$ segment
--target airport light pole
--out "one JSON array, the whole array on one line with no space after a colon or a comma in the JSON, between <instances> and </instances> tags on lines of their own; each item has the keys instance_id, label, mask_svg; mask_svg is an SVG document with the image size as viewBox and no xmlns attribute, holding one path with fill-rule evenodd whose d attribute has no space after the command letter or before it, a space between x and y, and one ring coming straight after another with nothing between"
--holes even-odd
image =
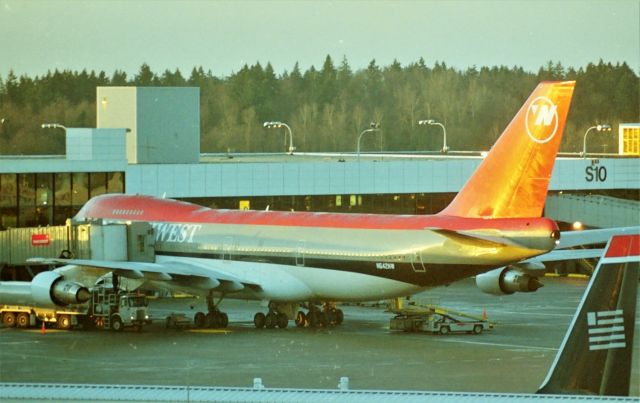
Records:
<instances>
[{"instance_id":1,"label":"airport light pole","mask_svg":"<svg viewBox=\"0 0 640 403\"><path fill-rule=\"evenodd\" d=\"M357 142L357 159L359 162L360 158L360 143L362 136L366 133L372 132L376 132L380 130L379 127L379 123L375 122L371 122L370 124L370 128L364 130L359 134Z\"/></svg>"},{"instance_id":2,"label":"airport light pole","mask_svg":"<svg viewBox=\"0 0 640 403\"><path fill-rule=\"evenodd\" d=\"M295 149L294 145L293 147L292 132L290 126L283 122L275 121L271 122L265 122L263 123L263 127L269 129L275 128L279 128L283 127L287 129L289 137L289 141L288 154L292 155Z\"/></svg>"},{"instance_id":3,"label":"airport light pole","mask_svg":"<svg viewBox=\"0 0 640 403\"><path fill-rule=\"evenodd\" d=\"M44 123L40 126L44 129L53 129L58 128L63 129L66 133L67 128L64 126L60 124L56 123Z\"/></svg>"},{"instance_id":4,"label":"airport light pole","mask_svg":"<svg viewBox=\"0 0 640 403\"><path fill-rule=\"evenodd\" d=\"M610 132L612 129L610 125L608 124L603 124L599 125L596 125L588 128L585 133L584 135L583 142L583 150L581 154L582 158L586 158L586 139L589 132L594 129L599 132Z\"/></svg>"},{"instance_id":5,"label":"airport light pole","mask_svg":"<svg viewBox=\"0 0 640 403\"><path fill-rule=\"evenodd\" d=\"M441 150L442 153L447 153L449 149L447 145L447 141L446 130L445 126L443 124L432 119L427 119L429 120L419 120L418 123L420 125L437 125L441 127L443 131L443 147Z\"/></svg>"}]
</instances>

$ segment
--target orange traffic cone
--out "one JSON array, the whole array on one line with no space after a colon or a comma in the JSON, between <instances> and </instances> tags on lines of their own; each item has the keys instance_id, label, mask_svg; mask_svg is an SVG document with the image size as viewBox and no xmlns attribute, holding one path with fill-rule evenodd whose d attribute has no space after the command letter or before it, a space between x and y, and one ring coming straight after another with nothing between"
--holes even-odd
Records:
<instances>
[{"instance_id":1,"label":"orange traffic cone","mask_svg":"<svg viewBox=\"0 0 640 403\"><path fill-rule=\"evenodd\" d=\"M488 318L486 306L485 304L483 311L483 319L485 322Z\"/></svg>"},{"instance_id":2,"label":"orange traffic cone","mask_svg":"<svg viewBox=\"0 0 640 403\"><path fill-rule=\"evenodd\" d=\"M44 321L43 320L41 330L41 334L44 334L42 335L46 334L46 326Z\"/></svg>"}]
</instances>

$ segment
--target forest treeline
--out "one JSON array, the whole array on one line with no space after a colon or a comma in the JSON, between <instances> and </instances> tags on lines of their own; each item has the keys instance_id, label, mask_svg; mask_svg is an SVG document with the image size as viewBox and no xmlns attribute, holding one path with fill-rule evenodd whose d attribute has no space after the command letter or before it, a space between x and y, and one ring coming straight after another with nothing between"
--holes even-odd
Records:
<instances>
[{"instance_id":1,"label":"forest treeline","mask_svg":"<svg viewBox=\"0 0 640 403\"><path fill-rule=\"evenodd\" d=\"M597 123L610 123L616 129L618 123L640 121L640 78L627 64L593 63L577 70L550 61L536 73L528 72L519 67L472 67L463 71L452 68L441 62L428 67L423 59L405 66L397 62L383 67L372 60L366 68L354 71L345 57L338 64L328 55L321 68L311 67L303 72L296 63L291 70L278 75L270 64L247 65L227 77L218 77L198 66L186 76L178 70L156 73L145 63L132 78L121 70L108 75L104 72L53 71L39 77L17 76L12 72L0 79L0 154L64 154L64 133L41 129L42 122L56 122L69 127L96 127L96 86L195 86L201 89L201 152L284 152L284 131L263 129L262 122L280 120L292 127L294 143L298 151L354 151L359 133L373 121L380 123L381 132L363 137L361 149L365 151L416 151L439 150L442 146L442 130L436 126L418 126L420 119L434 119L446 125L448 146L453 150L486 150L491 146L540 80L576 80L577 84L563 140L562 151L581 151L583 135L587 128ZM613 152L617 143L614 133L589 139L590 150L596 152Z\"/></svg>"}]
</instances>

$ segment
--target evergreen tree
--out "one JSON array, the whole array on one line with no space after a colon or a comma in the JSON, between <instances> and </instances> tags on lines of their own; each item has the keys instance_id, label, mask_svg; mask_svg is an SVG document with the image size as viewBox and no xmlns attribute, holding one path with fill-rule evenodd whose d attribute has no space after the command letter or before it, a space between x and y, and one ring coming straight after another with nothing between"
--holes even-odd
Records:
<instances>
[{"instance_id":1,"label":"evergreen tree","mask_svg":"<svg viewBox=\"0 0 640 403\"><path fill-rule=\"evenodd\" d=\"M128 83L127 79L127 75L124 71L120 70L115 70L112 76L110 81L110 85L117 86L126 86Z\"/></svg>"},{"instance_id":2,"label":"evergreen tree","mask_svg":"<svg viewBox=\"0 0 640 403\"><path fill-rule=\"evenodd\" d=\"M362 148L367 150L414 151L437 150L442 147L442 134L438 127L415 125L419 119L436 119L446 126L449 146L454 150L487 150L506 126L539 80L576 80L577 84L562 146L562 151L580 151L584 131L593 124L608 123L616 127L618 123L640 121L640 80L637 73L625 63L613 64L600 60L578 69L568 68L557 62L547 62L534 74L516 66L474 66L460 72L439 61L428 67L423 57L403 67L396 59L390 65L379 67L373 59L365 69L352 70L345 56L337 67L328 54L320 70L312 66L302 72L297 62L290 71L278 76L270 63L247 65L228 77L217 77L202 67L193 67L187 80L178 69L164 71L159 78L145 62L131 80L122 69L111 73L88 71L52 70L41 76L17 75L12 71L0 79L0 115L5 121L0 130L0 153L56 153L64 150L64 135L43 136L39 124L54 120L70 127L95 126L95 86L145 85L196 86L200 88L201 150L205 152L244 151L283 151L284 131L263 131L261 123L268 120L281 120L293 127L295 146L304 151L353 151L358 134L373 120L381 120L383 131L363 140ZM599 136L598 151L612 151L616 145L615 135Z\"/></svg>"},{"instance_id":3,"label":"evergreen tree","mask_svg":"<svg viewBox=\"0 0 640 403\"><path fill-rule=\"evenodd\" d=\"M158 79L156 75L152 72L149 65L145 63L143 63L140 68L138 72L134 77L133 83L137 86L151 86L157 83Z\"/></svg>"},{"instance_id":4,"label":"evergreen tree","mask_svg":"<svg viewBox=\"0 0 640 403\"><path fill-rule=\"evenodd\" d=\"M330 55L327 55L322 69L319 73L318 80L318 104L330 104L335 100L337 93L337 73Z\"/></svg>"}]
</instances>

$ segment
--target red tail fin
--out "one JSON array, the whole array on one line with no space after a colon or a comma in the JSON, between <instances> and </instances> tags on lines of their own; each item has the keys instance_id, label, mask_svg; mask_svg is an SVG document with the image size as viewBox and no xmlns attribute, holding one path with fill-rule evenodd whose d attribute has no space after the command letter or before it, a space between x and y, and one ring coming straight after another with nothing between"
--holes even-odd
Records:
<instances>
[{"instance_id":1,"label":"red tail fin","mask_svg":"<svg viewBox=\"0 0 640 403\"><path fill-rule=\"evenodd\" d=\"M468 217L505 218L528 217L540 217L543 209L555 159L561 139L575 84L575 80L566 82L544 82L540 83L507 127L489 153L449 206L439 214Z\"/></svg>"}]
</instances>

